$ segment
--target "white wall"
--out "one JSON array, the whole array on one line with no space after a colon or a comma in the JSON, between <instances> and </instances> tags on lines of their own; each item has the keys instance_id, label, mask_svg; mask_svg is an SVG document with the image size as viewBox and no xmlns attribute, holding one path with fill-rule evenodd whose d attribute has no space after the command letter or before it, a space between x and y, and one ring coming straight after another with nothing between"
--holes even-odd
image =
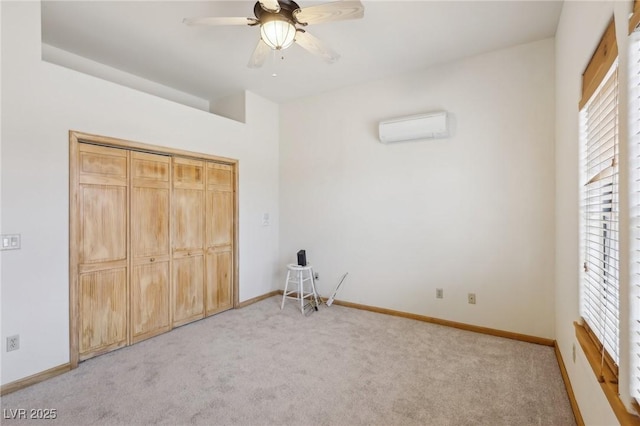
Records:
<instances>
[{"instance_id":1,"label":"white wall","mask_svg":"<svg viewBox=\"0 0 640 426\"><path fill-rule=\"evenodd\" d=\"M47 44L41 43L42 59L47 62L63 66L80 72L89 75L166 99L170 100L205 111L210 111L210 102L206 100L169 87L137 76L89 59Z\"/></svg>"},{"instance_id":2,"label":"white wall","mask_svg":"<svg viewBox=\"0 0 640 426\"><path fill-rule=\"evenodd\" d=\"M569 1L564 4L556 36L556 241L556 321L555 334L582 414L586 424L609 425L618 423L575 337L573 322L579 319L579 276L581 262L579 248L579 189L584 180L579 174L579 126L578 105L581 95L581 76L611 18L615 15L619 55L620 127L620 189L621 229L626 229L628 199L625 195L627 188L626 180L627 128L627 109L628 17L632 7L632 1L590 2L575 2ZM624 402L629 402L628 374L629 370L629 326L627 319L628 306L621 303L621 327L620 394ZM628 271L628 235L621 232L621 271ZM621 301L629 300L628 295L629 276L621 273ZM575 345L577 357L574 363L571 356Z\"/></svg>"},{"instance_id":3,"label":"white wall","mask_svg":"<svg viewBox=\"0 0 640 426\"><path fill-rule=\"evenodd\" d=\"M549 39L438 66L419 72L286 103L281 107L280 184L280 250L282 263L294 261L297 250L304 248L320 276L321 293L329 294L343 272L349 272L338 299L553 339L554 335L554 41ZM377 123L383 119L443 109L452 113L455 123L453 135L448 139L384 145L377 140ZM477 305L466 303L469 291L477 294ZM444 288L444 299L435 299L436 288Z\"/></svg>"},{"instance_id":4,"label":"white wall","mask_svg":"<svg viewBox=\"0 0 640 426\"><path fill-rule=\"evenodd\" d=\"M5 384L65 363L69 361L68 340L68 130L74 130L239 159L240 260L240 301L274 290L281 283L274 281L279 269L278 260L278 105L247 92L246 106L247 125L82 74L40 60L40 2L1 2L2 14L2 144L1 173L2 233L21 233L22 250L1 252L1 304L2 314L1 383ZM6 335L20 334L20 350L5 353ZM266 212L270 213L271 227L262 227L262 215Z\"/></svg>"}]
</instances>

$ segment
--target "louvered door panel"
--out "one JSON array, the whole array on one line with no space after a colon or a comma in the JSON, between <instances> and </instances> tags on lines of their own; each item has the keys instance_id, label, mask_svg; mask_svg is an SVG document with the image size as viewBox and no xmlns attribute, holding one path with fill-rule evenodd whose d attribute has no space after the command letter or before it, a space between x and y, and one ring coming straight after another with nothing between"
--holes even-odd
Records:
<instances>
[{"instance_id":1,"label":"louvered door panel","mask_svg":"<svg viewBox=\"0 0 640 426\"><path fill-rule=\"evenodd\" d=\"M173 291L173 325L178 326L202 318L204 314L204 276L205 204L205 162L175 157L173 161L173 192L172 196L173 210Z\"/></svg>"},{"instance_id":2,"label":"louvered door panel","mask_svg":"<svg viewBox=\"0 0 640 426\"><path fill-rule=\"evenodd\" d=\"M170 329L170 308L169 303L170 281L170 196L170 157L154 154L131 152L132 185L131 196L131 251L132 255L131 294L131 324L132 342L136 342L166 331Z\"/></svg>"},{"instance_id":3,"label":"louvered door panel","mask_svg":"<svg viewBox=\"0 0 640 426\"><path fill-rule=\"evenodd\" d=\"M214 163L207 163L206 226L206 314L211 315L229 309L233 306L233 279L232 259L233 253L232 249L233 243L233 204L234 200L233 185L233 173L232 166Z\"/></svg>"},{"instance_id":4,"label":"louvered door panel","mask_svg":"<svg viewBox=\"0 0 640 426\"><path fill-rule=\"evenodd\" d=\"M78 177L79 187L77 192L79 213L78 270L79 309L80 321L78 341L80 359L86 359L101 353L126 345L128 341L127 327L128 319L128 235L128 180L129 152L121 149L83 144L78 145Z\"/></svg>"}]
</instances>

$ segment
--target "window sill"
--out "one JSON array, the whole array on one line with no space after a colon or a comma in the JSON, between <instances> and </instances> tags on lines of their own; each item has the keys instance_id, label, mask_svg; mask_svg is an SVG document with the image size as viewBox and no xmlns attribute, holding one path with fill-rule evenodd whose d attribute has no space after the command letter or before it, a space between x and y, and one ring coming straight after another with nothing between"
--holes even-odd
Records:
<instances>
[{"instance_id":1,"label":"window sill","mask_svg":"<svg viewBox=\"0 0 640 426\"><path fill-rule=\"evenodd\" d=\"M640 425L640 417L629 413L619 397L618 388L618 378L610 367L605 363L601 373L601 354L599 349L593 342L584 326L574 321L576 333L576 337L598 380L604 393L621 425Z\"/></svg>"}]
</instances>

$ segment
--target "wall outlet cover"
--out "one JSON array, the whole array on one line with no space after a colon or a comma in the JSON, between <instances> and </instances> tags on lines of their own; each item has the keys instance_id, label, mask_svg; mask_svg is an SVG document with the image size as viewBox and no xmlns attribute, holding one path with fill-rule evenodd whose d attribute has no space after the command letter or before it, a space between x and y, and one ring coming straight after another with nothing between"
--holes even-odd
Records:
<instances>
[{"instance_id":1,"label":"wall outlet cover","mask_svg":"<svg viewBox=\"0 0 640 426\"><path fill-rule=\"evenodd\" d=\"M6 342L6 350L7 352L14 351L19 349L19 335L15 335L7 337Z\"/></svg>"}]
</instances>

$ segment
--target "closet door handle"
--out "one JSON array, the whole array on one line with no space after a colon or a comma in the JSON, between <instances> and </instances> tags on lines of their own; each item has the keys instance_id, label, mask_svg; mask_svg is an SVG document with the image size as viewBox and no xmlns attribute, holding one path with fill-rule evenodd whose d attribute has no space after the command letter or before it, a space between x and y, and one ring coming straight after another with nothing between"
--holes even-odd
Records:
<instances>
[{"instance_id":1,"label":"closet door handle","mask_svg":"<svg viewBox=\"0 0 640 426\"><path fill-rule=\"evenodd\" d=\"M150 258L150 262L154 262L155 260L155 258Z\"/></svg>"}]
</instances>

